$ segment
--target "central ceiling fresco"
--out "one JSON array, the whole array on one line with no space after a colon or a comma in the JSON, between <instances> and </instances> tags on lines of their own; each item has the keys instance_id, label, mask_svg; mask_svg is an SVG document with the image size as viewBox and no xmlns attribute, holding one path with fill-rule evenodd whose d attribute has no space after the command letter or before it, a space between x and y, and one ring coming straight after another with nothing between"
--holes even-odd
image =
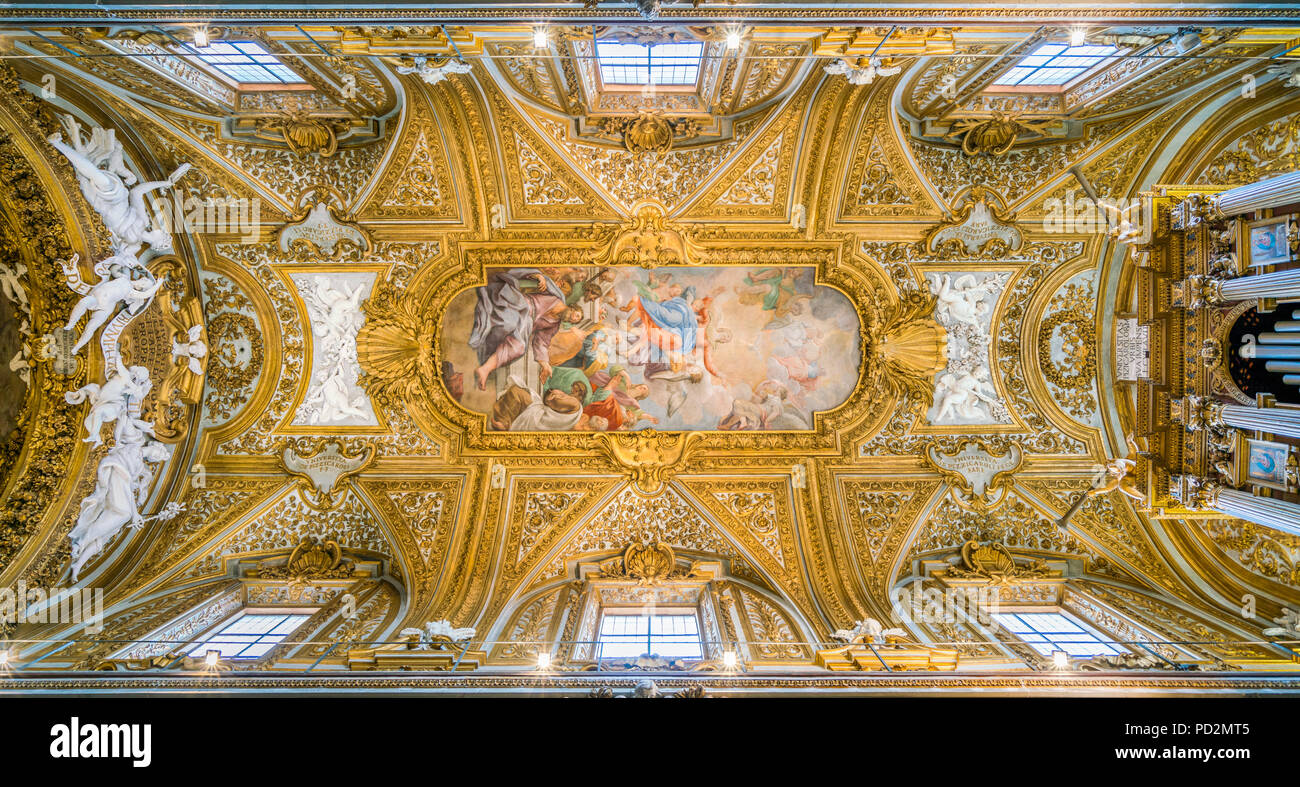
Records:
<instances>
[{"instance_id":1,"label":"central ceiling fresco","mask_svg":"<svg viewBox=\"0 0 1300 787\"><path fill-rule=\"evenodd\" d=\"M443 321L443 379L454 399L474 411L490 413L489 428L506 431L606 431L651 426L665 430L811 430L813 413L834 408L845 400L859 379L858 317L844 295L814 283L814 267L597 268L574 266L560 269L489 269L488 283L453 300Z\"/></svg>"}]
</instances>

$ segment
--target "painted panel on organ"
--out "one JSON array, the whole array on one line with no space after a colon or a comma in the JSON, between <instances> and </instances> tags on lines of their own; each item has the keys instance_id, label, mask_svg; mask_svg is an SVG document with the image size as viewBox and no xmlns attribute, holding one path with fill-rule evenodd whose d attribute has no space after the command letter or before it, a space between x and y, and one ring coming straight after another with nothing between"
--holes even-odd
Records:
<instances>
[{"instance_id":1,"label":"painted panel on organ","mask_svg":"<svg viewBox=\"0 0 1300 787\"><path fill-rule=\"evenodd\" d=\"M501 431L607 431L639 429L804 431L813 428L813 414L842 405L858 381L860 361L859 322L851 301L836 289L816 284L812 266L653 268L573 266L557 268L489 268L485 285L456 296L443 319L443 378L451 395L467 408L487 415L490 429Z\"/></svg>"}]
</instances>

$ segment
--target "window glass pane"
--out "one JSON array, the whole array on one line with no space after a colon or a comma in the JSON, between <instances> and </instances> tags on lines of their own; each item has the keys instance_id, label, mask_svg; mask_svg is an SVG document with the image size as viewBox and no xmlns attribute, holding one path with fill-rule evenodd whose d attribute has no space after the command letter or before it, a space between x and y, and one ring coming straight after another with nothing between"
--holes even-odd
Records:
<instances>
[{"instance_id":1,"label":"window glass pane","mask_svg":"<svg viewBox=\"0 0 1300 787\"><path fill-rule=\"evenodd\" d=\"M1064 85L1119 51L1114 46L1088 45L1075 47L1056 44L1045 44L1035 50L995 81L994 85Z\"/></svg>"},{"instance_id":2,"label":"window glass pane","mask_svg":"<svg viewBox=\"0 0 1300 787\"><path fill-rule=\"evenodd\" d=\"M286 614L271 612L246 612L220 625L203 639L186 650L186 655L201 656L210 650L218 650L224 658L256 658L264 654L288 636L309 618L307 614Z\"/></svg>"},{"instance_id":3,"label":"window glass pane","mask_svg":"<svg viewBox=\"0 0 1300 787\"><path fill-rule=\"evenodd\" d=\"M998 614L993 615L996 622L1009 630L1041 655L1050 656L1054 651L1061 650L1074 657L1088 657L1096 655L1121 654L1125 652L1123 648L1105 641L1101 637L1084 627L1076 620L1062 612L1032 613Z\"/></svg>"},{"instance_id":4,"label":"window glass pane","mask_svg":"<svg viewBox=\"0 0 1300 787\"><path fill-rule=\"evenodd\" d=\"M603 617L598 637L600 658L634 658L643 654L650 653L669 658L702 658L702 651L696 614L630 615L607 615Z\"/></svg>"},{"instance_id":5,"label":"window glass pane","mask_svg":"<svg viewBox=\"0 0 1300 787\"><path fill-rule=\"evenodd\" d=\"M646 45L621 43L611 40L597 41L597 58L600 68L602 81L610 85L694 85L697 79L703 47L702 41Z\"/></svg>"},{"instance_id":6,"label":"window glass pane","mask_svg":"<svg viewBox=\"0 0 1300 787\"><path fill-rule=\"evenodd\" d=\"M206 47L192 49L200 55L202 61L229 78L240 83L301 84L304 80L256 42L235 42L215 41Z\"/></svg>"}]
</instances>

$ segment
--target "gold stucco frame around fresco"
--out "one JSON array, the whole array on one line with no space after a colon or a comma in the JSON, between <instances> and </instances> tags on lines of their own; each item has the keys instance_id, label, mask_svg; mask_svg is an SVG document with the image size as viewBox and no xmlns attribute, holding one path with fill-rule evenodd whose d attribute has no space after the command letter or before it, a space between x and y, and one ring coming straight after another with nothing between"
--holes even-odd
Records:
<instances>
[{"instance_id":1,"label":"gold stucco frame around fresco","mask_svg":"<svg viewBox=\"0 0 1300 787\"><path fill-rule=\"evenodd\" d=\"M462 291L484 285L490 267L528 267L596 264L602 247L597 243L576 248L570 240L529 246L495 243L463 243L456 251L462 266L427 272L404 293L384 292L367 303L367 325L405 322L407 332L418 339L409 366L421 369L419 385L388 389L385 373L364 350L360 353L366 389L378 400L405 401L418 423L433 434L449 432L464 434L463 448L472 452L511 453L550 452L591 453L608 440L601 433L499 432L487 430L487 416L462 406L452 398L434 370L441 369L442 321L450 304ZM834 241L812 241L745 248L695 244L696 260L653 265L662 268L715 266L796 265L814 268L814 285L834 288L850 301L859 317L859 344L862 356L855 385L845 401L832 410L814 413L812 430L753 432L706 430L691 432L695 450L742 450L767 454L835 455L841 452L841 440L879 426L891 410L896 397L885 392L872 378L865 354L870 338L866 313L886 311L900 302L884 271L866 259L848 256L850 245ZM646 267L615 263L612 267Z\"/></svg>"}]
</instances>

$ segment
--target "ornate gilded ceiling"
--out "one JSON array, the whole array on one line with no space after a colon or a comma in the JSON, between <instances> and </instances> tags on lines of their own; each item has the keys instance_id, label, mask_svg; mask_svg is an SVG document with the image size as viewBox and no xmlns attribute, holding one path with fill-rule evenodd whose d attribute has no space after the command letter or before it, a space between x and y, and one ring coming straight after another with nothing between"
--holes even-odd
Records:
<instances>
[{"instance_id":1,"label":"ornate gilded ceiling","mask_svg":"<svg viewBox=\"0 0 1300 787\"><path fill-rule=\"evenodd\" d=\"M972 540L1059 562L1075 582L1049 599L1116 631L1139 621L1145 636L1198 641L1195 658L1269 658L1267 645L1241 645L1300 596L1300 540L1226 518L1154 521L1119 490L1087 498L1065 528L1057 523L1110 458L1126 455L1133 406L1116 370L1116 317L1131 313L1132 266L1107 232L1056 228L1051 204L1083 197L1128 201L1156 183L1241 183L1297 167L1299 94L1259 64L1300 36L1300 29L1135 22L1092 27L1088 41L1150 56L1119 60L1060 91L997 90L994 78L1037 45L1071 35L1053 24L845 27L750 19L733 49L726 20L553 22L540 48L532 24L502 22L390 25L211 22L211 39L257 41L303 78L292 90L239 87L184 55L179 29L149 22L5 29L6 60L0 143L7 270L24 266L28 309L0 302L0 350L23 360L0 383L26 398L0 415L8 437L0 584L66 581L70 533L110 446L83 442L86 411L63 396L111 373L97 343L74 355L58 334L76 301L57 262L80 254L85 279L113 245L64 157L46 141L63 115L116 132L126 168L148 181L188 169L149 211L170 216L176 251L147 261L167 293L122 332L121 354L154 380L143 409L171 458L157 467L141 513L181 510L114 534L78 576L107 590L108 632L201 631L227 609L198 601L313 606L312 641L366 640L442 618L492 641L590 638L592 592L618 597L595 566L635 544L661 544L708 567L719 634L768 643L752 660L806 664L829 633L865 618L889 619L892 590ZM705 56L693 89L616 90L601 84L593 42L615 36L627 41L702 40ZM354 565L325 584L288 586L266 573L311 539L334 541ZM918 641L957 642L968 656L1015 659L1018 650L966 622L910 626ZM860 69L875 55L883 72L863 85L823 68L839 58ZM200 365L171 345L194 325L206 352ZM526 657L502 644L482 646L490 663L517 663ZM88 663L118 651L92 641L68 652ZM1236 615L1244 592L1258 596L1258 620ZM311 661L326 651L314 643L284 652ZM345 589L360 613L335 615Z\"/></svg>"}]
</instances>

